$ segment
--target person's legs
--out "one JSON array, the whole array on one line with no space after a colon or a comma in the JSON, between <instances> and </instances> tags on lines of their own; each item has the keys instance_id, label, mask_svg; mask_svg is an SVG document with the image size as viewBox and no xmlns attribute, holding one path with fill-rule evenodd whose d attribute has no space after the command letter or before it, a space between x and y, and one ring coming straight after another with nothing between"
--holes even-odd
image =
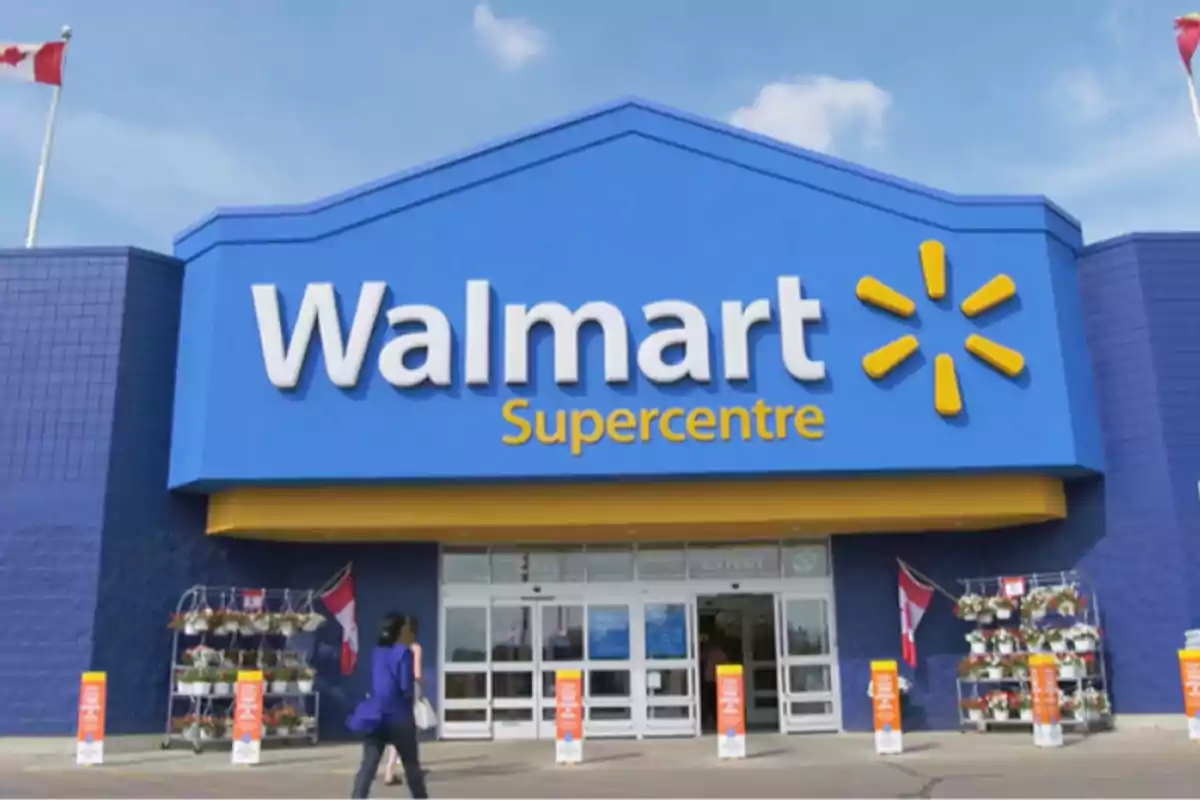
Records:
<instances>
[{"instance_id":1,"label":"person's legs","mask_svg":"<svg viewBox=\"0 0 1200 800\"><path fill-rule=\"evenodd\" d=\"M428 797L424 775L419 759L419 749L416 725L411 721L393 727L391 737L404 771L405 781L409 789L410 796L415 800Z\"/></svg>"},{"instance_id":2,"label":"person's legs","mask_svg":"<svg viewBox=\"0 0 1200 800\"><path fill-rule=\"evenodd\" d=\"M386 741L385 737L377 732L367 736L364 741L362 758L359 769L354 781L351 798L367 798L372 784L378 770L383 754Z\"/></svg>"},{"instance_id":3,"label":"person's legs","mask_svg":"<svg viewBox=\"0 0 1200 800\"><path fill-rule=\"evenodd\" d=\"M396 774L396 767L399 761L398 755L396 749L390 743L385 750L384 755L384 763L385 767L384 776L384 781L386 785L396 785L400 782Z\"/></svg>"}]
</instances>

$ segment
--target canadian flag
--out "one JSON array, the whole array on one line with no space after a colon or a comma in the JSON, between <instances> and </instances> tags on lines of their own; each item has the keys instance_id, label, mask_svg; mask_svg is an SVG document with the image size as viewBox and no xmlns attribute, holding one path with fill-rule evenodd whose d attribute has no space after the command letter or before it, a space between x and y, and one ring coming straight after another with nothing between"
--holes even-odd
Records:
<instances>
[{"instance_id":1,"label":"canadian flag","mask_svg":"<svg viewBox=\"0 0 1200 800\"><path fill-rule=\"evenodd\" d=\"M915 633L931 601L934 590L933 586L925 584L916 578L902 561L899 565L899 601L902 642L902 659L910 666L915 668L917 661L915 641Z\"/></svg>"},{"instance_id":2,"label":"canadian flag","mask_svg":"<svg viewBox=\"0 0 1200 800\"><path fill-rule=\"evenodd\" d=\"M26 81L58 86L62 86L63 64L66 44L62 41L37 44L0 43L0 75Z\"/></svg>"},{"instance_id":3,"label":"canadian flag","mask_svg":"<svg viewBox=\"0 0 1200 800\"><path fill-rule=\"evenodd\" d=\"M354 585L352 573L352 565L346 565L331 581L328 588L320 593L322 602L338 621L342 629L342 643L340 663L342 675L349 675L353 673L356 663L359 648Z\"/></svg>"}]
</instances>

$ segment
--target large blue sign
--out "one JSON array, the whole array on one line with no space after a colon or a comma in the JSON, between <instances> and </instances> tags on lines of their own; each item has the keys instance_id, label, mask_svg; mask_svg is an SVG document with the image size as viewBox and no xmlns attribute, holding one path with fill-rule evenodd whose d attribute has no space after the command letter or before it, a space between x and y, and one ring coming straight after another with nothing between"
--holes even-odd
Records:
<instances>
[{"instance_id":1,"label":"large blue sign","mask_svg":"<svg viewBox=\"0 0 1200 800\"><path fill-rule=\"evenodd\" d=\"M176 251L186 262L171 483L209 487L254 482L692 475L1013 469L1062 471L1098 467L1099 457L1074 270L1078 226L1041 198L953 198L714 124L629 102L311 207L237 210L220 213L181 236Z\"/></svg>"}]
</instances>

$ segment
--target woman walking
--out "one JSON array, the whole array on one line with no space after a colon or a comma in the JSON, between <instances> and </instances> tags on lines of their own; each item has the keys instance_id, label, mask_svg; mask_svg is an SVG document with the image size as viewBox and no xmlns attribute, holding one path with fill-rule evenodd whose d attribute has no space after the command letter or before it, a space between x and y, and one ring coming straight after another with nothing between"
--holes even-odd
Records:
<instances>
[{"instance_id":1,"label":"woman walking","mask_svg":"<svg viewBox=\"0 0 1200 800\"><path fill-rule=\"evenodd\" d=\"M416 622L411 616L390 613L384 618L377 643L371 654L371 691L367 698L355 709L347 723L351 730L364 734L362 761L353 785L351 798L367 798L387 746L393 746L402 765L411 798L428 798L420 762L416 723L413 710L416 694L414 655L410 647L415 637Z\"/></svg>"},{"instance_id":2,"label":"woman walking","mask_svg":"<svg viewBox=\"0 0 1200 800\"><path fill-rule=\"evenodd\" d=\"M385 751L384 760L385 767L384 780L385 785L392 786L399 785L401 781L395 771L400 762L399 756L394 746L388 745ZM413 655L414 702L422 696L422 648L415 640L408 646ZM415 639L419 632L414 618L411 626L412 634Z\"/></svg>"}]
</instances>

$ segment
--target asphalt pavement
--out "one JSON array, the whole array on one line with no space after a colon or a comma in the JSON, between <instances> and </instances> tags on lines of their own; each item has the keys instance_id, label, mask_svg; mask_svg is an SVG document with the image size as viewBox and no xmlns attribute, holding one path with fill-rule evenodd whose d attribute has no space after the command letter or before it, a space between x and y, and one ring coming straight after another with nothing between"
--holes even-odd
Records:
<instances>
[{"instance_id":1,"label":"asphalt pavement","mask_svg":"<svg viewBox=\"0 0 1200 800\"><path fill-rule=\"evenodd\" d=\"M1183 732L1151 730L1097 734L1068 740L1061 750L1035 749L1028 733L908 735L903 756L876 757L870 736L750 736L745 761L719 762L714 739L650 741L586 741L584 764L558 767L553 762L553 743L430 743L423 750L431 796L444 798L597 797L715 798L720 797L1200 797L1200 743L1190 743ZM260 765L231 766L228 750L207 752L145 750L112 754L102 767L75 767L68 752L33 751L0 741L0 797L256 798L279 797L348 797L359 749L347 744L267 750ZM386 787L379 781L373 797L407 797L404 787Z\"/></svg>"}]
</instances>

